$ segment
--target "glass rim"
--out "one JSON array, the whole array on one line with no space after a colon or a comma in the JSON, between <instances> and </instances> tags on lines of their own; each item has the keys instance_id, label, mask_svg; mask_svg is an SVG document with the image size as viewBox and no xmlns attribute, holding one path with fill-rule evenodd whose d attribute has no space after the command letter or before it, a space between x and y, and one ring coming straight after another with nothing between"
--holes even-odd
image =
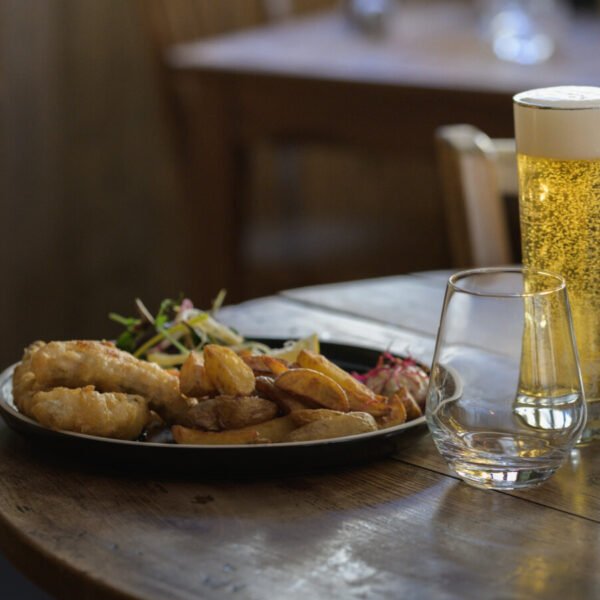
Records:
<instances>
[{"instance_id":1,"label":"glass rim","mask_svg":"<svg viewBox=\"0 0 600 600\"><path fill-rule=\"evenodd\" d=\"M496 298L520 298L542 296L553 294L562 291L566 289L566 281L561 275L549 271L541 270L525 267L484 267L461 270L455 273L448 278L448 286L455 291L474 296ZM556 284L540 291L530 292L487 292L465 289L459 285L459 281L468 277L493 274L510 274L508 273L531 274L540 275L554 279Z\"/></svg>"},{"instance_id":2,"label":"glass rim","mask_svg":"<svg viewBox=\"0 0 600 600\"><path fill-rule=\"evenodd\" d=\"M513 104L521 108L534 110L553 111L569 112L570 111L600 111L600 106L561 107L551 106L544 106L536 105L522 101L518 100L513 97Z\"/></svg>"},{"instance_id":3,"label":"glass rim","mask_svg":"<svg viewBox=\"0 0 600 600\"><path fill-rule=\"evenodd\" d=\"M531 89L519 92L512 96L513 104L523 108L539 109L544 110L575 111L600 110L600 87L588 85L560 85ZM577 91L582 94L587 93L591 95L586 98L573 99L568 106L559 106L555 104L557 98L551 99L552 94L535 98L536 92L555 92L559 90L564 93L568 91ZM595 93L590 93L592 89ZM568 100L566 97L562 100Z\"/></svg>"}]
</instances>

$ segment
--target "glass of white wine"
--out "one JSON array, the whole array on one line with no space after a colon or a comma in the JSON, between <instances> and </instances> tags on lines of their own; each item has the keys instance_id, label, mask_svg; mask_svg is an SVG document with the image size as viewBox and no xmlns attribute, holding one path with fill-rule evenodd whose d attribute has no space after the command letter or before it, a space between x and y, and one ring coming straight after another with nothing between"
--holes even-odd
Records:
<instances>
[{"instance_id":1,"label":"glass of white wine","mask_svg":"<svg viewBox=\"0 0 600 600\"><path fill-rule=\"evenodd\" d=\"M494 489L517 489L539 484L552 475L566 459L583 430L586 418L586 408L565 280L560 275L524 268L490 268L462 271L452 276L448 283L437 340L427 398L427 421L437 448L453 470L466 482L479 487Z\"/></svg>"}]
</instances>

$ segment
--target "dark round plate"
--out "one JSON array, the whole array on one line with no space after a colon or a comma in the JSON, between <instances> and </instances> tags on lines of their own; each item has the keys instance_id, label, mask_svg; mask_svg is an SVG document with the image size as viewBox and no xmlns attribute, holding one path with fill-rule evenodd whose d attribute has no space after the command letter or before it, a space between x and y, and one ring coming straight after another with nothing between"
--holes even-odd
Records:
<instances>
[{"instance_id":1,"label":"dark round plate","mask_svg":"<svg viewBox=\"0 0 600 600\"><path fill-rule=\"evenodd\" d=\"M12 379L14 365L0 374L0 414L9 427L31 440L93 460L116 466L124 467L177 470L194 473L209 472L222 475L305 470L357 463L388 455L395 450L400 439L407 431L422 427L425 423L425 416L401 425L378 431L335 439L306 442L267 444L217 446L187 445L118 440L64 431L51 430L20 413L14 404L12 394ZM321 341L321 353L347 371L365 372L375 365L381 352L374 349ZM262 339L273 347L281 346L285 340L279 339Z\"/></svg>"}]
</instances>

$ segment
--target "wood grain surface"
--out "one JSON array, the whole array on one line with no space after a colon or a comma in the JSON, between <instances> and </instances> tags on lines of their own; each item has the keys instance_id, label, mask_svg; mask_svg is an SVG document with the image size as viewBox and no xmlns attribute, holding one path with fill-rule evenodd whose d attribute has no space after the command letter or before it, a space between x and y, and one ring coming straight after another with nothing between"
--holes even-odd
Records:
<instances>
[{"instance_id":1,"label":"wood grain surface","mask_svg":"<svg viewBox=\"0 0 600 600\"><path fill-rule=\"evenodd\" d=\"M431 598L532 597L559 598L568 593L583 597L600 586L600 575L587 554L597 543L599 525L519 498L471 489L451 478L392 459L369 466L317 475L247 482L179 480L166 477L148 479L82 470L81 464L54 463L5 431L0 429L2 533L7 555L58 597L70 598L75 588L86 598L154 598L289 597L427 597ZM568 543L569 558L563 554Z\"/></svg>"},{"instance_id":2,"label":"wood grain surface","mask_svg":"<svg viewBox=\"0 0 600 600\"><path fill-rule=\"evenodd\" d=\"M69 458L48 453L0 425L0 543L4 552L22 571L58 598L91 598L180 599L205 598L392 598L592 598L600 592L600 573L596 567L600 549L600 458L594 445L573 452L571 459L546 485L526 492L488 492L468 487L450 474L424 428L407 432L393 457L361 466L270 478L206 478L192 472L181 477L159 471L147 476L129 469L92 466L84 456ZM326 307L294 300L295 292L224 308L221 317L250 335L303 335L317 330L322 337L367 346L411 350L424 361L432 356L433 336L331 309L324 300L337 294L336 286L326 286L318 296ZM395 279L399 297L421 280L423 304L432 290L442 291L447 273L430 273ZM369 281L348 285L363 291L363 306L377 316L381 300L374 300ZM391 306L398 296L388 296Z\"/></svg>"},{"instance_id":3,"label":"wood grain surface","mask_svg":"<svg viewBox=\"0 0 600 600\"><path fill-rule=\"evenodd\" d=\"M445 288L437 281L423 278L411 277L400 279L395 277L303 288L284 292L284 296L310 306L317 306L357 317L367 317L371 320L398 326L404 329L435 336L439 323ZM365 302L367 296L369 301Z\"/></svg>"}]
</instances>

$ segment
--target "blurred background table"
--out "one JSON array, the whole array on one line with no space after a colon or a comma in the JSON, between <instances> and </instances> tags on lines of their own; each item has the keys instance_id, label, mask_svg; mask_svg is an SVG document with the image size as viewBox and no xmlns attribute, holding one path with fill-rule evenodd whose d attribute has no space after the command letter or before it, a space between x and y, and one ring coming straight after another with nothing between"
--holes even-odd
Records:
<instances>
[{"instance_id":1,"label":"blurred background table","mask_svg":"<svg viewBox=\"0 0 600 600\"><path fill-rule=\"evenodd\" d=\"M169 76L186 119L189 163L188 172L200 175L201 181L191 185L192 193L209 195L217 204L210 213L226 234L206 241L222 258L216 278L227 272L228 287L243 297L266 293L263 277L279 287L405 272L416 269L449 266L448 223L440 197L433 139L435 128L448 123L471 123L494 137L513 137L511 97L517 90L566 83L599 83L600 24L594 20L574 19L551 61L532 67L499 61L477 31L477 14L469 2L402 2L391 15L381 36L366 35L354 28L341 11L306 17L208 40L183 44L168 51ZM393 156L400 187L392 194L359 199L353 191L340 186L316 206L306 192L301 151L318 146L331 149L351 148L376 163ZM286 179L274 206L251 205L248 194L249 150L266 141L286 150L283 173ZM230 254L238 259L225 265Z\"/></svg>"},{"instance_id":2,"label":"blurred background table","mask_svg":"<svg viewBox=\"0 0 600 600\"><path fill-rule=\"evenodd\" d=\"M308 466L306 473L274 478L212 479L197 473L182 477L171 474L102 469L39 449L1 425L0 432L0 544L4 552L31 578L59 598L103 599L162 599L287 597L291 600L328 597L469 599L502 598L560 599L596 597L600 588L600 456L595 445L580 449L544 486L525 492L488 492L468 487L449 472L424 428L405 433L394 456L365 465L319 472ZM290 336L318 332L323 339L407 353L427 362L431 360L447 272L429 273L298 289L222 309L221 318L248 335Z\"/></svg>"}]
</instances>

